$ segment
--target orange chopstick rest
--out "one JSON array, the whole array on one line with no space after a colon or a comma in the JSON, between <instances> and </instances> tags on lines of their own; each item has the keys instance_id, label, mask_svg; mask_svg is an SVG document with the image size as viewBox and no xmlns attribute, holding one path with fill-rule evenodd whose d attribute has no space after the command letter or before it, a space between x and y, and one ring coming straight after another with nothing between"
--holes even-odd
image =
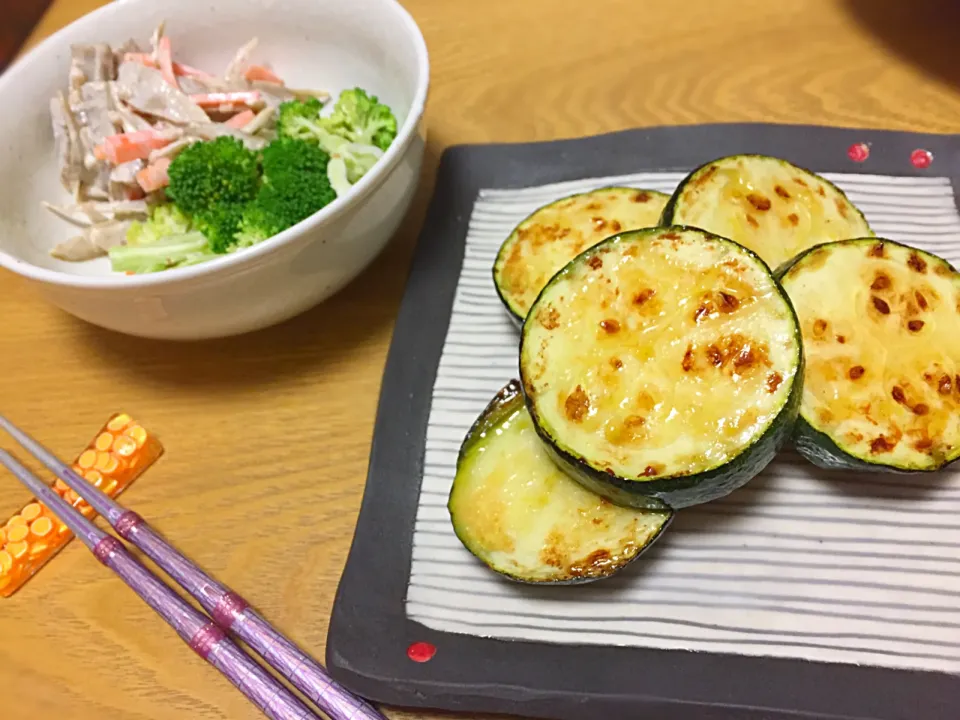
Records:
<instances>
[{"instance_id":1,"label":"orange chopstick rest","mask_svg":"<svg viewBox=\"0 0 960 720\"><path fill-rule=\"evenodd\" d=\"M161 443L128 415L121 413L111 417L73 464L73 470L112 498L116 497L159 458L163 451ZM0 597L10 597L34 575L73 538L72 532L43 505L34 499L0 527ZM96 515L92 508L58 478L53 486L57 493L90 520Z\"/></svg>"}]
</instances>

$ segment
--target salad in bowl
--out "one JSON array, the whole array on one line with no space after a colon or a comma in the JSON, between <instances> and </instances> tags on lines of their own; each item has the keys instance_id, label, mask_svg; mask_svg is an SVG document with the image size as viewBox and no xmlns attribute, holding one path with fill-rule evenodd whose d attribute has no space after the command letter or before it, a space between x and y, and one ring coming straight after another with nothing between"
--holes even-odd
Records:
<instances>
[{"instance_id":1,"label":"salad in bowl","mask_svg":"<svg viewBox=\"0 0 960 720\"><path fill-rule=\"evenodd\" d=\"M50 251L55 259L80 263L107 256L113 272L143 274L192 265L249 248L301 222L347 192L380 160L397 136L398 121L392 109L360 86L344 90L335 99L325 90L290 87L271 67L251 60L258 44L256 37L243 45L220 73L180 63L162 22L153 33L147 48L131 40L116 48L104 43L71 45L67 87L49 100L61 184L73 200L68 204L42 203L76 231Z\"/></svg>"}]
</instances>

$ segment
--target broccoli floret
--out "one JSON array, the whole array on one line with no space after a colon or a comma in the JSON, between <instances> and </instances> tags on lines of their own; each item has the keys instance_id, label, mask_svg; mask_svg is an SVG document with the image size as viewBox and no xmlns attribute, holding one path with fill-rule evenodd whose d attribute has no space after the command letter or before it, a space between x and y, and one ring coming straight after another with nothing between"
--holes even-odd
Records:
<instances>
[{"instance_id":1,"label":"broccoli floret","mask_svg":"<svg viewBox=\"0 0 960 720\"><path fill-rule=\"evenodd\" d=\"M341 196L350 190L351 185L348 176L347 165L342 157L332 157L328 164L327 173L330 183L338 196Z\"/></svg>"},{"instance_id":2,"label":"broccoli floret","mask_svg":"<svg viewBox=\"0 0 960 720\"><path fill-rule=\"evenodd\" d=\"M326 174L330 156L322 149L313 143L282 137L273 141L263 150L263 162L264 174L263 183L255 200L245 208L236 239L236 247L247 247L279 233L307 218L335 199L336 195Z\"/></svg>"},{"instance_id":3,"label":"broccoli floret","mask_svg":"<svg viewBox=\"0 0 960 720\"><path fill-rule=\"evenodd\" d=\"M297 138L318 143L321 148L331 156L342 158L347 167L350 183L356 183L382 156L382 150L372 145L355 143L341 136L329 131L317 123L310 124L305 120L302 127L309 128L307 132Z\"/></svg>"},{"instance_id":4,"label":"broccoli floret","mask_svg":"<svg viewBox=\"0 0 960 720\"><path fill-rule=\"evenodd\" d=\"M319 127L316 133L320 146L334 158L341 158L346 168L348 183L354 184L367 173L382 156L382 151L376 146L352 142Z\"/></svg>"},{"instance_id":5,"label":"broccoli floret","mask_svg":"<svg viewBox=\"0 0 960 720\"><path fill-rule=\"evenodd\" d=\"M166 193L182 213L193 216L196 228L208 238L210 251L218 255L228 251L238 230L244 207L255 198L261 183L259 158L256 153L246 148L241 141L229 136L222 136L212 141L196 143L183 150L171 164L168 173L171 181Z\"/></svg>"},{"instance_id":6,"label":"broccoli floret","mask_svg":"<svg viewBox=\"0 0 960 720\"><path fill-rule=\"evenodd\" d=\"M284 229L274 218L255 202L245 207L238 232L231 250L236 250L249 247L257 244L280 232Z\"/></svg>"},{"instance_id":7,"label":"broccoli floret","mask_svg":"<svg viewBox=\"0 0 960 720\"><path fill-rule=\"evenodd\" d=\"M262 152L263 179L265 184L281 184L299 181L299 175L306 173L324 173L329 159L329 154L323 148L311 143L287 137L279 137L266 146Z\"/></svg>"},{"instance_id":8,"label":"broccoli floret","mask_svg":"<svg viewBox=\"0 0 960 720\"><path fill-rule=\"evenodd\" d=\"M305 101L292 100L279 105L277 127L280 135L299 139L316 140L330 153L336 152L328 144L330 139L324 137L324 132L360 145L370 145L383 151L388 148L397 135L397 120L390 108L360 88L342 91L329 117L321 115L322 105L316 97Z\"/></svg>"},{"instance_id":9,"label":"broccoli floret","mask_svg":"<svg viewBox=\"0 0 960 720\"><path fill-rule=\"evenodd\" d=\"M384 150L367 138L353 131L348 123L344 123L345 111L336 112L328 118L319 117L320 105L318 100L304 102L290 101L281 105L279 127L281 136L318 143L320 147L335 159L342 158L343 169L338 162L330 168L331 181L338 195L342 195L355 183L367 173L382 156ZM391 139L386 141L387 147L396 133L396 124L394 119ZM346 101L344 105L356 105L355 101ZM347 91L345 95L356 91ZM376 125L369 125L371 130Z\"/></svg>"},{"instance_id":10,"label":"broccoli floret","mask_svg":"<svg viewBox=\"0 0 960 720\"><path fill-rule=\"evenodd\" d=\"M287 101L279 105L276 124L278 133L282 136L301 139L311 139L310 127L318 121L323 106L319 99L312 97L305 101L295 100Z\"/></svg>"},{"instance_id":11,"label":"broccoli floret","mask_svg":"<svg viewBox=\"0 0 960 720\"><path fill-rule=\"evenodd\" d=\"M207 238L201 233L195 231L186 234L165 237L145 245L126 245L113 247L108 251L113 271L137 274L150 273L202 262L214 256L210 249Z\"/></svg>"},{"instance_id":12,"label":"broccoli floret","mask_svg":"<svg viewBox=\"0 0 960 720\"><path fill-rule=\"evenodd\" d=\"M260 173L257 153L247 149L238 139L228 136L222 136L212 141L196 143L184 149L170 165L168 172L170 183L166 192L180 210L188 215L195 216L221 206L231 204L242 205L255 198L260 182Z\"/></svg>"},{"instance_id":13,"label":"broccoli floret","mask_svg":"<svg viewBox=\"0 0 960 720\"><path fill-rule=\"evenodd\" d=\"M211 251L217 254L226 253L235 242L235 236L239 229L245 205L237 204L222 204L199 214L196 218L196 226L208 239Z\"/></svg>"},{"instance_id":14,"label":"broccoli floret","mask_svg":"<svg viewBox=\"0 0 960 720\"><path fill-rule=\"evenodd\" d=\"M373 145L383 150L387 149L397 134L397 120L390 108L378 100L377 96L368 95L361 87L341 92L331 115L327 118L321 118L321 122L326 129L355 143Z\"/></svg>"},{"instance_id":15,"label":"broccoli floret","mask_svg":"<svg viewBox=\"0 0 960 720\"><path fill-rule=\"evenodd\" d=\"M373 146L354 143L348 143L340 149L338 155L343 159L347 169L347 176L350 183L354 184L367 173L382 156L378 149Z\"/></svg>"},{"instance_id":16,"label":"broccoli floret","mask_svg":"<svg viewBox=\"0 0 960 720\"><path fill-rule=\"evenodd\" d=\"M191 219L172 204L160 204L152 207L147 220L133 222L127 232L126 237L126 244L132 246L139 246L153 243L165 237L185 234L194 229Z\"/></svg>"}]
</instances>

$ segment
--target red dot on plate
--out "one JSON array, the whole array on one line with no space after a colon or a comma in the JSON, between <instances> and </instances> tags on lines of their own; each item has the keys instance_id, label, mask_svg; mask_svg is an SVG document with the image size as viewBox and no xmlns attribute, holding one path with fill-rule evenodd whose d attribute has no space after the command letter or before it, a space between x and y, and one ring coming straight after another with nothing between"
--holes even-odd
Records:
<instances>
[{"instance_id":1,"label":"red dot on plate","mask_svg":"<svg viewBox=\"0 0 960 720\"><path fill-rule=\"evenodd\" d=\"M407 654L410 660L420 663L425 663L432 659L436 653L437 649L433 644L426 642L413 642L407 649Z\"/></svg>"},{"instance_id":2,"label":"red dot on plate","mask_svg":"<svg viewBox=\"0 0 960 720\"><path fill-rule=\"evenodd\" d=\"M870 152L869 146L864 143L855 143L848 148L847 153L850 159L855 162L863 162L868 159Z\"/></svg>"},{"instance_id":3,"label":"red dot on plate","mask_svg":"<svg viewBox=\"0 0 960 720\"><path fill-rule=\"evenodd\" d=\"M932 164L933 156L931 152L921 149L917 149L911 153L911 162L917 169L926 169Z\"/></svg>"}]
</instances>

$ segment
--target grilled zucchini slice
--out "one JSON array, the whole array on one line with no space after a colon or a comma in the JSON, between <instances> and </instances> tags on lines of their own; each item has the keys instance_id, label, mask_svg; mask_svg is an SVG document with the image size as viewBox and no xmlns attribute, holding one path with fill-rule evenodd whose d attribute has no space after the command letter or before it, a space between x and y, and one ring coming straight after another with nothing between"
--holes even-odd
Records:
<instances>
[{"instance_id":1,"label":"grilled zucchini slice","mask_svg":"<svg viewBox=\"0 0 960 720\"><path fill-rule=\"evenodd\" d=\"M530 583L570 584L588 582L613 575L634 560L658 538L672 519L672 512L649 512L619 507L590 492L564 474L551 459L536 432L524 404L520 384L513 380L497 394L469 431L462 445L448 507L455 532L467 549L490 568L514 580Z\"/></svg>"},{"instance_id":2,"label":"grilled zucchini slice","mask_svg":"<svg viewBox=\"0 0 960 720\"><path fill-rule=\"evenodd\" d=\"M818 175L778 158L756 155L738 155L719 159L695 169L677 188L664 210L662 224L692 225L731 239L752 250L774 269L812 246L830 241L874 235L862 213L840 189Z\"/></svg>"},{"instance_id":3,"label":"grilled zucchini slice","mask_svg":"<svg viewBox=\"0 0 960 720\"><path fill-rule=\"evenodd\" d=\"M803 359L799 327L792 306L768 268L756 255L735 243L695 228L669 227L635 231L614 236L579 255L551 280L532 308L522 330L520 368L527 405L539 433L555 454L556 460L587 487L623 506L680 508L713 500L743 485L769 463L788 436L799 406Z\"/></svg>"},{"instance_id":4,"label":"grilled zucchini slice","mask_svg":"<svg viewBox=\"0 0 960 720\"><path fill-rule=\"evenodd\" d=\"M517 323L521 323L539 293L553 275L583 250L620 231L657 225L669 196L655 191L624 187L608 187L563 198L538 209L519 224L501 246L494 265L494 282L501 300Z\"/></svg>"},{"instance_id":5,"label":"grilled zucchini slice","mask_svg":"<svg viewBox=\"0 0 960 720\"><path fill-rule=\"evenodd\" d=\"M866 238L828 243L807 251L778 272L800 318L807 363L802 403L794 441L799 452L820 467L909 472L936 471L960 456L960 273L940 257L884 239Z\"/></svg>"}]
</instances>

